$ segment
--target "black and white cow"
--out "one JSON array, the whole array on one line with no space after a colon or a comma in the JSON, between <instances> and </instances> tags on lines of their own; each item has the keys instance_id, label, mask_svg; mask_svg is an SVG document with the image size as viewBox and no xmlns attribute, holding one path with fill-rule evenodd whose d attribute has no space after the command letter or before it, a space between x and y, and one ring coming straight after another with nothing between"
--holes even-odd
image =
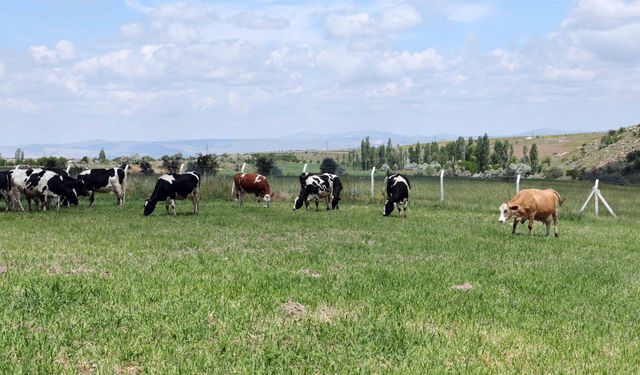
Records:
<instances>
[{"instance_id":1,"label":"black and white cow","mask_svg":"<svg viewBox=\"0 0 640 375\"><path fill-rule=\"evenodd\" d=\"M308 201L314 198L316 206L316 212L319 208L319 199L322 198L326 201L327 210L334 209L339 209L340 194L343 186L342 185L340 179L337 175L328 173L316 174L304 173L300 175L301 190L298 197L296 197L294 204L294 210L300 209L304 203L308 210Z\"/></svg>"},{"instance_id":2,"label":"black and white cow","mask_svg":"<svg viewBox=\"0 0 640 375\"><path fill-rule=\"evenodd\" d=\"M70 188L75 190L78 196L88 196L89 194L86 189L84 181L71 177L69 174L69 167L65 170L60 168L48 168L47 170L53 171L59 175L65 185ZM63 203L68 206L69 202L63 198Z\"/></svg>"},{"instance_id":3,"label":"black and white cow","mask_svg":"<svg viewBox=\"0 0 640 375\"><path fill-rule=\"evenodd\" d=\"M175 199L181 200L191 198L193 205L193 213L196 214L198 213L200 199L200 177L198 173L194 172L188 172L183 174L181 173L165 174L161 175L158 179L151 197L144 202L144 216L150 215L154 210L158 202L162 201L166 201L166 209L168 213L170 207L174 216L176 213Z\"/></svg>"},{"instance_id":4,"label":"black and white cow","mask_svg":"<svg viewBox=\"0 0 640 375\"><path fill-rule=\"evenodd\" d=\"M0 171L0 195L5 201L5 211L9 210L11 199L11 171Z\"/></svg>"},{"instance_id":5,"label":"black and white cow","mask_svg":"<svg viewBox=\"0 0 640 375\"><path fill-rule=\"evenodd\" d=\"M55 172L38 168L34 169L29 168L25 170L16 168L11 172L11 184L12 198L19 206L23 210L20 200L22 194L26 198L31 211L31 200L33 199L42 204L42 209L46 210L48 206L50 198L56 199L60 197L66 198L70 204L77 205L78 201L77 192L72 188L65 185L61 177ZM60 205L58 200L57 208L59 209Z\"/></svg>"},{"instance_id":6,"label":"black and white cow","mask_svg":"<svg viewBox=\"0 0 640 375\"><path fill-rule=\"evenodd\" d=\"M406 176L399 174L391 175L385 178L385 182L387 197L384 208L383 216L389 216L394 210L397 207L401 217L406 218L406 214L409 198L409 193L411 189L409 180Z\"/></svg>"},{"instance_id":7,"label":"black and white cow","mask_svg":"<svg viewBox=\"0 0 640 375\"><path fill-rule=\"evenodd\" d=\"M127 174L128 164L123 169L121 168L101 169L92 169L81 172L78 176L78 180L83 182L90 201L90 207L93 207L94 203L94 196L95 192L102 192L106 193L113 192L116 194L119 206L124 206Z\"/></svg>"}]
</instances>

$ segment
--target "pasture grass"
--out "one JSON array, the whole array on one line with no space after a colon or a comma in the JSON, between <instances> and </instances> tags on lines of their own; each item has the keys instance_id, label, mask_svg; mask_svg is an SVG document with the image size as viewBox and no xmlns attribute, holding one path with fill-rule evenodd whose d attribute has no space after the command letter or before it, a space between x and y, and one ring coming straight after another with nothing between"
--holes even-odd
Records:
<instances>
[{"instance_id":1,"label":"pasture grass","mask_svg":"<svg viewBox=\"0 0 640 375\"><path fill-rule=\"evenodd\" d=\"M292 211L290 200L277 202L269 209L260 208L247 199L243 209L229 199L230 181L219 179L220 187L203 186L216 199L204 198L199 216L190 215L191 202L178 202L178 216L166 215L161 204L151 217L142 217L142 200L154 185L132 180L128 205L117 209L114 198L99 194L94 210L83 199L80 206L58 212L0 212L0 373L302 373L575 372L634 373L640 366L640 286L638 240L638 206L640 191L637 187L600 186L619 218L575 213L591 190L589 184L523 181L523 188L539 184L556 188L568 199L560 212L560 239L545 238L543 224L534 225L534 237L525 236L526 225L513 237L510 226L497 224L497 207L513 189L512 183L450 179L447 183L447 200L440 204L436 179L414 179L408 220L382 216L381 197L367 198L367 180L345 180L348 191L339 211ZM281 195L295 194L297 179L274 180L272 184Z\"/></svg>"}]
</instances>

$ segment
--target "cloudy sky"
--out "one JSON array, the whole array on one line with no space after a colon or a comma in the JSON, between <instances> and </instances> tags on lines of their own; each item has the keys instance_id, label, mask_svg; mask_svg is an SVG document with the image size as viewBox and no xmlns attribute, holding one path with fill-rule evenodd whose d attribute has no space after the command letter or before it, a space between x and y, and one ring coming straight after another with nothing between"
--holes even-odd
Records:
<instances>
[{"instance_id":1,"label":"cloudy sky","mask_svg":"<svg viewBox=\"0 0 640 375\"><path fill-rule=\"evenodd\" d=\"M300 132L327 132L372 129L408 134L506 134L546 127L571 131L608 129L640 122L640 0L505 0L321 1L264 0L260 1L50 0L3 1L0 23L0 144L80 141L89 139L144 140L275 137Z\"/></svg>"}]
</instances>

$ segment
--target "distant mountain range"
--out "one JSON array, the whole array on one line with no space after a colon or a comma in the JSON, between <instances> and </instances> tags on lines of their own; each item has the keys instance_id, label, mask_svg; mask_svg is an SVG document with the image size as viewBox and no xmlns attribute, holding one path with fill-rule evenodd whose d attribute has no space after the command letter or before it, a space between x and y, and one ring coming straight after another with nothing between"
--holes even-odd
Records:
<instances>
[{"instance_id":1,"label":"distant mountain range","mask_svg":"<svg viewBox=\"0 0 640 375\"><path fill-rule=\"evenodd\" d=\"M361 140L368 136L372 145L384 144L391 137L393 144L411 144L416 142L427 143L434 141L455 140L459 135L443 134L428 136L417 135L409 136L390 132L372 131L353 131L347 132L324 134L299 133L288 136L275 138L237 139L210 139L155 141L113 141L97 140L58 144L0 145L0 155L12 158L17 148L23 148L26 158L35 158L45 156L61 156L69 158L80 158L84 156L96 157L102 148L109 157L138 154L151 156L157 158L163 155L170 155L181 153L186 156L193 155L197 153L239 153L306 150L327 150L348 149L360 146ZM545 128L526 132L509 136L549 135L566 133L566 132Z\"/></svg>"}]
</instances>

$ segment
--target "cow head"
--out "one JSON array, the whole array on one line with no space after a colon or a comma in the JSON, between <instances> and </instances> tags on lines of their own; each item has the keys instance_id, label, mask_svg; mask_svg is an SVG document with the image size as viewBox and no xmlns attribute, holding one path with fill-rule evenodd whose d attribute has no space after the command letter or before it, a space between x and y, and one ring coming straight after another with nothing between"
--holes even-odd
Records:
<instances>
[{"instance_id":1,"label":"cow head","mask_svg":"<svg viewBox=\"0 0 640 375\"><path fill-rule=\"evenodd\" d=\"M86 187L85 182L82 180L75 180L73 185L76 192L78 196L88 196L89 194Z\"/></svg>"},{"instance_id":2,"label":"cow head","mask_svg":"<svg viewBox=\"0 0 640 375\"><path fill-rule=\"evenodd\" d=\"M331 203L332 207L332 209L339 209L338 205L341 198L339 197L333 196Z\"/></svg>"},{"instance_id":3,"label":"cow head","mask_svg":"<svg viewBox=\"0 0 640 375\"><path fill-rule=\"evenodd\" d=\"M271 199L272 195L270 194L265 194L263 198L264 203L264 207L267 208L270 206Z\"/></svg>"},{"instance_id":4,"label":"cow head","mask_svg":"<svg viewBox=\"0 0 640 375\"><path fill-rule=\"evenodd\" d=\"M389 200L386 200L385 203L383 214L384 216L388 216L394 211L395 205L394 203Z\"/></svg>"},{"instance_id":5,"label":"cow head","mask_svg":"<svg viewBox=\"0 0 640 375\"><path fill-rule=\"evenodd\" d=\"M304 203L304 201L307 199L302 198L299 196L295 199L294 203L294 207L293 209L294 211L300 209Z\"/></svg>"},{"instance_id":6,"label":"cow head","mask_svg":"<svg viewBox=\"0 0 640 375\"><path fill-rule=\"evenodd\" d=\"M71 193L67 195L67 198L69 202L69 204L76 206L77 206L79 202L78 199L78 195L76 191L76 189L72 189Z\"/></svg>"},{"instance_id":7,"label":"cow head","mask_svg":"<svg viewBox=\"0 0 640 375\"><path fill-rule=\"evenodd\" d=\"M144 204L144 216L148 216L154 211L157 204L157 202L153 201L151 201L147 199Z\"/></svg>"},{"instance_id":8,"label":"cow head","mask_svg":"<svg viewBox=\"0 0 640 375\"><path fill-rule=\"evenodd\" d=\"M519 210L519 206L515 205L509 206L509 204L507 203L502 203L500 207L499 208L499 223L504 223L512 217L514 216L518 217L517 212Z\"/></svg>"}]
</instances>

